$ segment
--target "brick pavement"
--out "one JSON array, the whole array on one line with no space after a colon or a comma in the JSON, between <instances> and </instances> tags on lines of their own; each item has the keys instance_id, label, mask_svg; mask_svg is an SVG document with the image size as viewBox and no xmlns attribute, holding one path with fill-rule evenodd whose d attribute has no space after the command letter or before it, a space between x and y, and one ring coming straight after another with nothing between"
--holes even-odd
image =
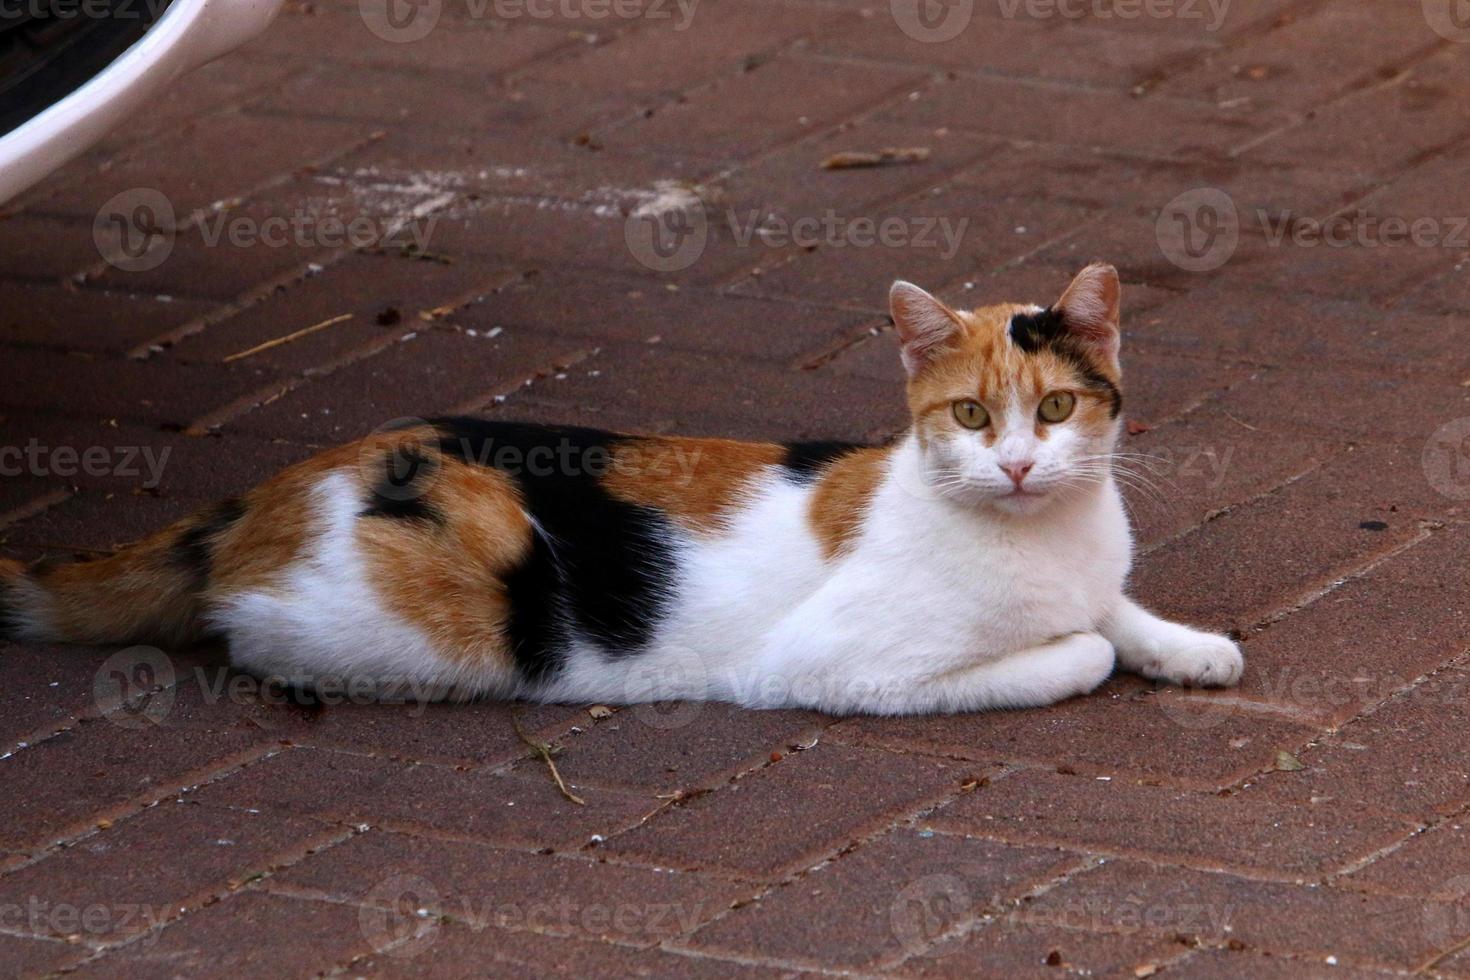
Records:
<instances>
[{"instance_id":1,"label":"brick pavement","mask_svg":"<svg viewBox=\"0 0 1470 980\"><path fill-rule=\"evenodd\" d=\"M774 438L883 438L903 422L883 291L894 276L916 279L957 302L1048 298L1083 260L1114 260L1126 280L1127 450L1152 454L1150 484L1129 490L1141 544L1137 591L1160 611L1237 633L1249 666L1238 691L1188 693L1118 676L1092 697L1029 713L883 721L676 704L591 713L582 706L299 705L224 672L219 653L0 647L0 974L107 976L779 975L1317 977L1470 976L1470 736L1463 720L1469 691L1470 199L1470 42L1452 0L1253 0L1212 4L982 0L932 10L907 0L742 0L427 4L437 23L386 21L374 1L321 0L290 8L261 40L181 81L174 93L0 215L0 445L37 448L0 478L0 541L8 555L104 552L327 445L402 416L459 411L647 430ZM821 170L834 151L927 146L927 161L872 170ZM559 795L513 725L552 745L581 807ZM168 232L141 233L141 203Z\"/></svg>"}]
</instances>

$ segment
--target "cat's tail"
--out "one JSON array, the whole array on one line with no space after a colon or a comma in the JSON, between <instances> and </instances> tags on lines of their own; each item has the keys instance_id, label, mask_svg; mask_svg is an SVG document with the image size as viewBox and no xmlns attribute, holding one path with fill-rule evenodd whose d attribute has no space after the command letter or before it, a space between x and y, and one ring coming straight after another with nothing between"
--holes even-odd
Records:
<instances>
[{"instance_id":1,"label":"cat's tail","mask_svg":"<svg viewBox=\"0 0 1470 980\"><path fill-rule=\"evenodd\" d=\"M0 639L101 644L151 642L169 646L198 638L204 631L203 604L213 558L221 537L239 520L241 505L232 501L204 510L108 557L76 563L41 562L30 566L0 558Z\"/></svg>"}]
</instances>

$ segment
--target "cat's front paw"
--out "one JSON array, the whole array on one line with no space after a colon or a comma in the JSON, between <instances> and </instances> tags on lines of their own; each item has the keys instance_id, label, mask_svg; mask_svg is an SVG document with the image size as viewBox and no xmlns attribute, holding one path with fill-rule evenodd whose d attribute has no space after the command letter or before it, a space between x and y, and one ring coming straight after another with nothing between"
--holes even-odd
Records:
<instances>
[{"instance_id":1,"label":"cat's front paw","mask_svg":"<svg viewBox=\"0 0 1470 980\"><path fill-rule=\"evenodd\" d=\"M1150 649L1135 658L1135 670L1143 676L1177 685L1191 687L1228 687L1237 684L1244 670L1244 657L1236 643L1226 637L1192 630L1149 645Z\"/></svg>"}]
</instances>

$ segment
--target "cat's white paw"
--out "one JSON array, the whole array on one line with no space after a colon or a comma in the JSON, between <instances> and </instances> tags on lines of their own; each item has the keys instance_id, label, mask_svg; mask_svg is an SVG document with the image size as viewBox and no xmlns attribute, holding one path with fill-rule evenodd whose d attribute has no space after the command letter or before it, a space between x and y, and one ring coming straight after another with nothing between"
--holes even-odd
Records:
<instances>
[{"instance_id":1,"label":"cat's white paw","mask_svg":"<svg viewBox=\"0 0 1470 980\"><path fill-rule=\"evenodd\" d=\"M1244 657L1236 643L1226 637L1190 630L1148 644L1148 649L1134 652L1129 667L1146 677L1186 687L1228 687L1237 684L1244 670Z\"/></svg>"}]
</instances>

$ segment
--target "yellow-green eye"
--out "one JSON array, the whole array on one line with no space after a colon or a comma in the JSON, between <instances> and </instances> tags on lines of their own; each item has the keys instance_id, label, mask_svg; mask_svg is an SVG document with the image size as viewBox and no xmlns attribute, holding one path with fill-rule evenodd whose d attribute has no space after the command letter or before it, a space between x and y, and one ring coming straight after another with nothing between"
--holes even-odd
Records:
<instances>
[{"instance_id":1,"label":"yellow-green eye","mask_svg":"<svg viewBox=\"0 0 1470 980\"><path fill-rule=\"evenodd\" d=\"M973 400L964 400L953 403L953 413L957 421L967 429L979 429L988 424L989 418L987 410L978 402Z\"/></svg>"},{"instance_id":2,"label":"yellow-green eye","mask_svg":"<svg viewBox=\"0 0 1470 980\"><path fill-rule=\"evenodd\" d=\"M1049 423L1060 423L1071 415L1075 407L1076 399L1072 392L1059 391L1050 393L1043 398L1038 409L1038 414L1042 421Z\"/></svg>"}]
</instances>

